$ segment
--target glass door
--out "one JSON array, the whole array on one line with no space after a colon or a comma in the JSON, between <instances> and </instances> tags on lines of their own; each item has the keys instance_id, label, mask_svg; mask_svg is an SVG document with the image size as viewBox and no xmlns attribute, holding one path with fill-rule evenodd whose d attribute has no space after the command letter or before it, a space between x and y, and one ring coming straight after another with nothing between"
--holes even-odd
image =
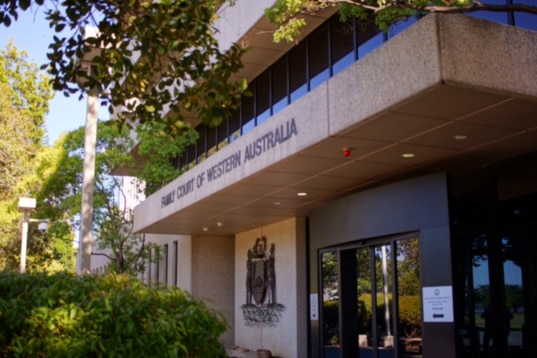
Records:
<instances>
[{"instance_id":1,"label":"glass door","mask_svg":"<svg viewBox=\"0 0 537 358\"><path fill-rule=\"evenodd\" d=\"M371 241L354 246L335 248L320 253L321 282L323 299L321 320L322 326L323 357L327 358L346 357L375 357L388 358L421 356L422 337L421 332L422 317L421 298L421 287L419 277L419 260L418 239L414 236L403 236Z\"/></svg>"}]
</instances>

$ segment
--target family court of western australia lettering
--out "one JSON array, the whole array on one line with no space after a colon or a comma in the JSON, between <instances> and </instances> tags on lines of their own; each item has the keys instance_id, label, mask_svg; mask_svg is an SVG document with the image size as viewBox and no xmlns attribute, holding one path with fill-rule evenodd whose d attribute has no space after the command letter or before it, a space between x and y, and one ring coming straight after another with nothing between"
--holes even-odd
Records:
<instances>
[{"instance_id":1,"label":"family court of western australia lettering","mask_svg":"<svg viewBox=\"0 0 537 358\"><path fill-rule=\"evenodd\" d=\"M265 134L246 146L245 151L244 162L251 160L265 152L288 140L293 136L298 134L295 120L294 118L276 128L272 131Z\"/></svg>"}]
</instances>

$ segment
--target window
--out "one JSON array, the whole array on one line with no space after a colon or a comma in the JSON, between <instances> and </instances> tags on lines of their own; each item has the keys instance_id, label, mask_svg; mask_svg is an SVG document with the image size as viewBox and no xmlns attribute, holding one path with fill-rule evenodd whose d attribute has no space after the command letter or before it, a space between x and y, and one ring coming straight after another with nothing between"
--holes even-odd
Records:
<instances>
[{"instance_id":1,"label":"window","mask_svg":"<svg viewBox=\"0 0 537 358\"><path fill-rule=\"evenodd\" d=\"M291 102L293 102L307 93L307 41L304 41L289 54L290 59L289 66L290 90L291 94Z\"/></svg>"},{"instance_id":2,"label":"window","mask_svg":"<svg viewBox=\"0 0 537 358\"><path fill-rule=\"evenodd\" d=\"M178 241L174 241L173 244L173 286L176 287L178 286L178 253L179 255L178 248Z\"/></svg>"},{"instance_id":3,"label":"window","mask_svg":"<svg viewBox=\"0 0 537 358\"><path fill-rule=\"evenodd\" d=\"M308 48L309 48L308 55L310 75L309 74L310 84L310 90L312 90L321 84L327 81L329 77L329 32L328 34L329 26L328 22L323 25L310 36L308 40L309 41Z\"/></svg>"},{"instance_id":4,"label":"window","mask_svg":"<svg viewBox=\"0 0 537 358\"><path fill-rule=\"evenodd\" d=\"M168 277L169 259L169 255L168 244L164 244L163 247L163 260L164 265L163 274L164 274L163 281L167 287L168 285L169 287Z\"/></svg>"},{"instance_id":5,"label":"window","mask_svg":"<svg viewBox=\"0 0 537 358\"><path fill-rule=\"evenodd\" d=\"M255 81L256 85L256 94L255 99L256 103L255 107L256 115L256 125L258 125L270 117L271 91L271 73L270 69L259 76L257 80Z\"/></svg>"},{"instance_id":6,"label":"window","mask_svg":"<svg viewBox=\"0 0 537 358\"><path fill-rule=\"evenodd\" d=\"M335 75L347 67L355 61L354 51L355 49L354 43L355 39L355 25L353 21L349 21L344 23L340 21L338 17L334 17L330 19L331 25L331 45L333 69L333 74Z\"/></svg>"},{"instance_id":7,"label":"window","mask_svg":"<svg viewBox=\"0 0 537 358\"><path fill-rule=\"evenodd\" d=\"M286 55L273 65L272 76L272 88L273 108L273 112L276 113L283 108L285 108L288 104L288 59Z\"/></svg>"}]
</instances>

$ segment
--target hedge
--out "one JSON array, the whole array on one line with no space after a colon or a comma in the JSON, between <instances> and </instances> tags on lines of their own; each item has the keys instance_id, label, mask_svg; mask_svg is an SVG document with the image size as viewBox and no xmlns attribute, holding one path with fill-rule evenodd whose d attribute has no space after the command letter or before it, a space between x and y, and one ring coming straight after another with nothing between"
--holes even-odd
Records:
<instances>
[{"instance_id":1,"label":"hedge","mask_svg":"<svg viewBox=\"0 0 537 358\"><path fill-rule=\"evenodd\" d=\"M121 275L95 276L76 276L68 274L32 274L0 273L0 356L5 357L187 357L225 357L225 350L218 337L228 328L222 315L207 307L203 302L195 300L185 292L177 289L150 289L136 279Z\"/></svg>"},{"instance_id":2,"label":"hedge","mask_svg":"<svg viewBox=\"0 0 537 358\"><path fill-rule=\"evenodd\" d=\"M398 319L400 334L402 336L410 338L421 336L422 313L420 296L399 296L399 315ZM323 329L324 345L330 345L339 344L339 300L332 301L323 301ZM360 333L366 333L371 330L372 318L372 298L371 294L361 294L357 301L357 311L356 311ZM376 316L377 322L384 322L385 306L382 294L377 294L377 305ZM389 299L389 304L392 305L392 298L390 294ZM351 312L346 313L344 314L351 314Z\"/></svg>"}]
</instances>

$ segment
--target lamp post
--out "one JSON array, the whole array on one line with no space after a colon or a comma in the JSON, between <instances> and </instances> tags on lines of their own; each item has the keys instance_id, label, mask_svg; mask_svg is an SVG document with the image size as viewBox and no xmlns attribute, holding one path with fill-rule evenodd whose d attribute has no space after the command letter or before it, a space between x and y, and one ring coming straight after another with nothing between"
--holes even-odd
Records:
<instances>
[{"instance_id":1,"label":"lamp post","mask_svg":"<svg viewBox=\"0 0 537 358\"><path fill-rule=\"evenodd\" d=\"M19 200L18 207L19 211L23 212L22 236L21 245L20 268L20 273L25 273L26 265L26 254L28 233L29 213L35 209L36 205L36 198L20 198Z\"/></svg>"}]
</instances>

